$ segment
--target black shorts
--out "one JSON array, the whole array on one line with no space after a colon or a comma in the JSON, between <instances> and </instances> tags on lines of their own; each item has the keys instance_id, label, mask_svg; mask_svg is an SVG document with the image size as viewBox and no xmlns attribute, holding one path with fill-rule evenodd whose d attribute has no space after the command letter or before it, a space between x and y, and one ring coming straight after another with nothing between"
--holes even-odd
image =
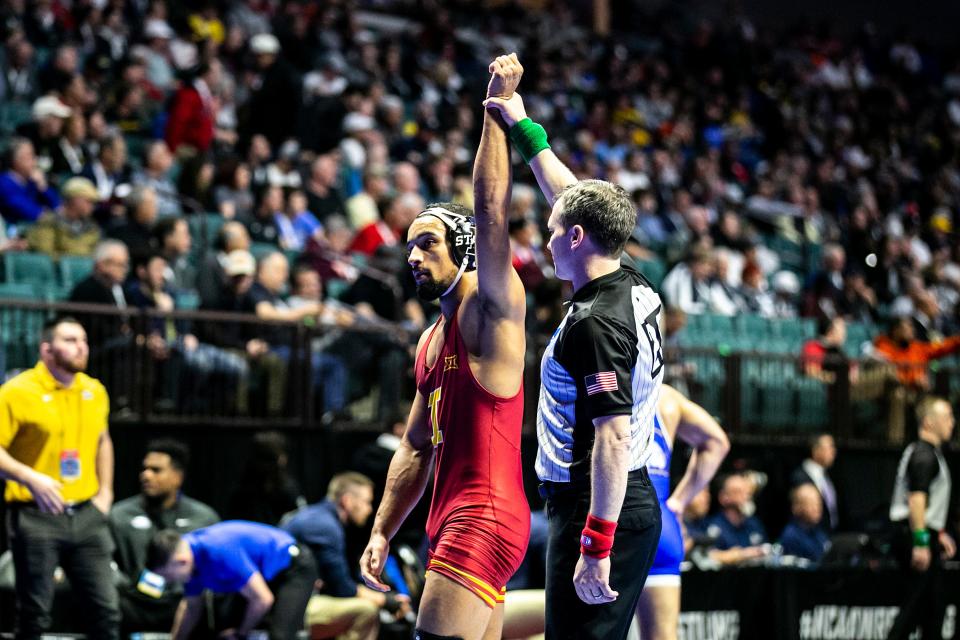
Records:
<instances>
[{"instance_id":1,"label":"black shorts","mask_svg":"<svg viewBox=\"0 0 960 640\"><path fill-rule=\"evenodd\" d=\"M661 513L658 499L645 468L630 473L612 549L610 587L620 594L615 602L598 605L588 605L579 599L573 585L574 570L580 557L580 536L589 513L591 494L589 483L572 483L569 487L553 484L547 494L547 511L549 526L546 585L546 640L622 640L627 637L635 609L655 555L661 530Z\"/></svg>"}]
</instances>

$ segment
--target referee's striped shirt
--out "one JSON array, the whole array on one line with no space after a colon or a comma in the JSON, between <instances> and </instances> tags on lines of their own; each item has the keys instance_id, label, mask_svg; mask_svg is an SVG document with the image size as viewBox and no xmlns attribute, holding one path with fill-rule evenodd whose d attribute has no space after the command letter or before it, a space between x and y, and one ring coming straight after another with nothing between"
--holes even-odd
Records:
<instances>
[{"instance_id":1,"label":"referee's striped shirt","mask_svg":"<svg viewBox=\"0 0 960 640\"><path fill-rule=\"evenodd\" d=\"M554 334L542 358L540 395L537 415L538 453L535 470L542 481L567 482L588 476L595 431L592 419L612 415L630 415L631 471L641 468L649 459L655 411L663 375L663 361L658 319L661 309L660 297L647 279L632 267L624 265L619 270L590 282L574 294L567 314Z\"/></svg>"}]
</instances>

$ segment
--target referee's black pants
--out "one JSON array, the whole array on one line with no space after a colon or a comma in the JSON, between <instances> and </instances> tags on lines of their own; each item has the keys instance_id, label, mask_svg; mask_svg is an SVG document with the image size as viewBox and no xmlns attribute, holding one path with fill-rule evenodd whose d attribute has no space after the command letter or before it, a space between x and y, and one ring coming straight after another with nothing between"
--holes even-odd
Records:
<instances>
[{"instance_id":1,"label":"referee's black pants","mask_svg":"<svg viewBox=\"0 0 960 640\"><path fill-rule=\"evenodd\" d=\"M544 483L540 491L546 496L549 531L547 554L546 597L546 640L622 640L627 637L635 609L654 558L661 531L661 516L659 502L646 470L642 469L630 473L625 498L618 522L611 557L610 587L620 594L615 602L590 606L579 599L573 584L574 571L580 556L580 536L590 510L591 490L589 482L571 483Z\"/></svg>"},{"instance_id":2,"label":"referee's black pants","mask_svg":"<svg viewBox=\"0 0 960 640\"><path fill-rule=\"evenodd\" d=\"M921 573L911 567L913 543L913 537L908 525L904 522L895 524L892 550L900 565L903 578L903 590L904 598L888 635L888 640L907 640L919 626L922 631L922 638L939 638L947 604L944 588L943 566L941 558L942 547L939 541L939 532L929 529L931 561L929 568Z\"/></svg>"}]
</instances>

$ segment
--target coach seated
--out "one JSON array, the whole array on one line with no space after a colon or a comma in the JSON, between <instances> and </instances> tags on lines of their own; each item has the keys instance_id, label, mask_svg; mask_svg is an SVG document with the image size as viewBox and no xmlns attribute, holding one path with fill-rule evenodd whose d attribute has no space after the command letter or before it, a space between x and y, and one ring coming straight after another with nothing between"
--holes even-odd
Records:
<instances>
[{"instance_id":1,"label":"coach seated","mask_svg":"<svg viewBox=\"0 0 960 640\"><path fill-rule=\"evenodd\" d=\"M829 536L821 525L823 514L823 503L820 493L812 483L804 483L794 488L790 495L792 518L783 531L779 540L784 555L804 558L815 563L819 562L830 546Z\"/></svg>"},{"instance_id":2,"label":"coach seated","mask_svg":"<svg viewBox=\"0 0 960 640\"><path fill-rule=\"evenodd\" d=\"M379 613L381 608L401 619L410 612L410 600L406 595L376 592L359 583L352 575L347 557L345 525L363 527L371 515L374 484L369 478L353 471L336 475L330 482L325 500L297 511L282 523L283 528L312 550L316 559L318 575L322 583L321 594L312 597L307 609L307 621L313 639L338 637L342 634L350 638L376 640L379 630Z\"/></svg>"},{"instance_id":3,"label":"coach seated","mask_svg":"<svg viewBox=\"0 0 960 640\"><path fill-rule=\"evenodd\" d=\"M723 478L717 499L720 510L707 520L706 533L713 540L710 558L724 565L734 565L765 556L767 552L765 545L768 541L767 534L760 520L752 514L754 487L749 477L739 473L733 473Z\"/></svg>"},{"instance_id":4,"label":"coach seated","mask_svg":"<svg viewBox=\"0 0 960 640\"><path fill-rule=\"evenodd\" d=\"M214 524L220 519L212 508L181 493L189 452L187 446L172 440L155 440L148 444L139 478L142 492L113 505L109 515L109 520L116 548L115 555L119 570L128 578L129 583L120 587L122 626L125 633L136 631L165 631L170 629L182 592L176 588L161 593L150 586L149 577L144 575L148 547L153 536L160 530L170 529L182 534Z\"/></svg>"}]
</instances>

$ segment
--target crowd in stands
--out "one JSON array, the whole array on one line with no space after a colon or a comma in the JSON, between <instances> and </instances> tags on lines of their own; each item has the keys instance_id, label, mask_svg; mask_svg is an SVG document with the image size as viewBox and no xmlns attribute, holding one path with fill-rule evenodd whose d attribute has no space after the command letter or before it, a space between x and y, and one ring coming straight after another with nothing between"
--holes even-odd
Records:
<instances>
[{"instance_id":1,"label":"crowd in stands","mask_svg":"<svg viewBox=\"0 0 960 640\"><path fill-rule=\"evenodd\" d=\"M477 136L478 92L487 75L482 62L511 42L522 53L528 109L550 132L553 146L579 176L609 178L634 194L640 216L630 254L664 274L663 296L686 313L841 316L861 322L909 315L922 327L923 340L950 334L957 328L960 273L953 228L960 183L954 160L960 117L960 60L903 38L887 39L869 28L848 40L806 30L769 33L736 14L719 24L687 24L671 15L647 17L631 39L586 39L583 17L564 3L541 3L537 20L509 21L519 5L536 12L538 3L509 3L492 12L470 3L427 11L410 3L205 2L195 7L155 0L147 2L9 4L4 11L1 96L8 114L21 114L6 144L7 165L0 179L0 206L9 250L27 248L52 255L90 255L99 236L120 239L134 255L165 250L170 285L201 291L203 304L214 305L212 291L194 278L200 241L168 220L208 210L243 225L251 239L299 255L306 251L324 279L357 280L348 254L374 255L378 247L398 245L411 217L428 201L451 199L471 204L470 165ZM533 291L545 286L551 271L540 250L545 204L519 186L514 204L516 261ZM403 303L388 317L422 327L424 314Z\"/></svg>"}]
</instances>

